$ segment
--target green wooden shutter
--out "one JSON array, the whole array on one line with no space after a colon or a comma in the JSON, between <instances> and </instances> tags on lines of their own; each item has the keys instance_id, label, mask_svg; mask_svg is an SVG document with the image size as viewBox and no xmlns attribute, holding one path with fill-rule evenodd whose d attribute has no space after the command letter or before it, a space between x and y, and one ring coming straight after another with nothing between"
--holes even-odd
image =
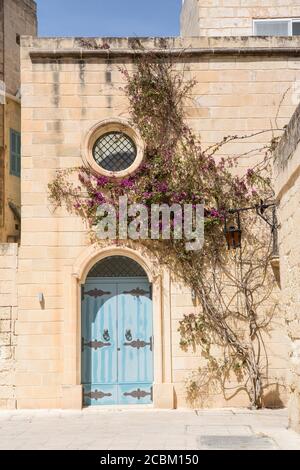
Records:
<instances>
[{"instance_id":1,"label":"green wooden shutter","mask_svg":"<svg viewBox=\"0 0 300 470\"><path fill-rule=\"evenodd\" d=\"M20 133L17 133L17 167L17 175L20 176L21 172L21 137Z\"/></svg>"},{"instance_id":2,"label":"green wooden shutter","mask_svg":"<svg viewBox=\"0 0 300 470\"><path fill-rule=\"evenodd\" d=\"M10 172L12 175L20 177L21 167L21 137L20 133L12 129L10 129Z\"/></svg>"},{"instance_id":3,"label":"green wooden shutter","mask_svg":"<svg viewBox=\"0 0 300 470\"><path fill-rule=\"evenodd\" d=\"M15 140L15 134L13 130L11 128L10 133L10 173L13 175L15 175L16 170L15 153L16 144Z\"/></svg>"}]
</instances>

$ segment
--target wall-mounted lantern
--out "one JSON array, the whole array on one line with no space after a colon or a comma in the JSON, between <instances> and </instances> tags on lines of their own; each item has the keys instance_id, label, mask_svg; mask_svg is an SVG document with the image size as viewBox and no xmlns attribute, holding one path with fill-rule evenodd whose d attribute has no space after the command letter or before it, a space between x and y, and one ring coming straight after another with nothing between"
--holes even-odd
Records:
<instances>
[{"instance_id":1,"label":"wall-mounted lantern","mask_svg":"<svg viewBox=\"0 0 300 470\"><path fill-rule=\"evenodd\" d=\"M236 215L236 220L231 220L229 222L229 218L226 214L224 222L225 227L224 228L224 232L229 250L234 249L241 248L242 233L240 221L240 213L238 210L236 213L232 213L231 218L235 215Z\"/></svg>"},{"instance_id":2,"label":"wall-mounted lantern","mask_svg":"<svg viewBox=\"0 0 300 470\"><path fill-rule=\"evenodd\" d=\"M274 258L278 257L279 253L278 244L278 223L277 218L276 207L275 203L266 204L262 201L255 206L243 208L236 209L232 209L227 212L225 216L224 227L224 232L229 250L234 249L241 248L242 244L242 238L241 219L240 214L247 211L252 210L256 210L257 215L267 223L271 228L273 239L273 250L272 254ZM266 212L268 208L272 208L272 217L267 217Z\"/></svg>"}]
</instances>

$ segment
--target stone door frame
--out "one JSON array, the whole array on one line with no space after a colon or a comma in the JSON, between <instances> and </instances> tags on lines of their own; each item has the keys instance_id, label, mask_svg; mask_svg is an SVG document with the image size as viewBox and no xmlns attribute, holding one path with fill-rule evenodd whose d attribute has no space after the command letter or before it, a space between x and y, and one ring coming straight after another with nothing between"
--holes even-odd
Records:
<instances>
[{"instance_id":1,"label":"stone door frame","mask_svg":"<svg viewBox=\"0 0 300 470\"><path fill-rule=\"evenodd\" d=\"M152 261L145 249L135 249L125 246L111 245L104 248L96 244L86 248L72 266L66 266L64 272L64 316L63 339L62 347L63 353L62 409L82 409L81 360L81 286L85 283L88 273L94 264L109 256L127 256L140 264L147 274L149 281L153 287L153 323L154 345L154 371L153 404L154 408L174 409L174 390L172 379L171 332L170 285L170 274L166 269L160 270L156 264Z\"/></svg>"}]
</instances>

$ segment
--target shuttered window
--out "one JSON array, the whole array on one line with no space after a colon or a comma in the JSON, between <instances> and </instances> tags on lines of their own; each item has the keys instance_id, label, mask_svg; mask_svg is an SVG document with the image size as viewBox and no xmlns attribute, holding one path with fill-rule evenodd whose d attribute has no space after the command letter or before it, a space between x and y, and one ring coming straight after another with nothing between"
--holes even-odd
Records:
<instances>
[{"instance_id":1,"label":"shuttered window","mask_svg":"<svg viewBox=\"0 0 300 470\"><path fill-rule=\"evenodd\" d=\"M300 35L300 21L294 21L292 27L293 25L293 36L295 36Z\"/></svg>"},{"instance_id":2,"label":"shuttered window","mask_svg":"<svg viewBox=\"0 0 300 470\"><path fill-rule=\"evenodd\" d=\"M20 133L12 129L10 129L10 174L15 176L20 177L21 169L21 137Z\"/></svg>"},{"instance_id":3,"label":"shuttered window","mask_svg":"<svg viewBox=\"0 0 300 470\"><path fill-rule=\"evenodd\" d=\"M291 36L300 35L300 19L274 19L270 20L253 20L253 32L255 36Z\"/></svg>"}]
</instances>

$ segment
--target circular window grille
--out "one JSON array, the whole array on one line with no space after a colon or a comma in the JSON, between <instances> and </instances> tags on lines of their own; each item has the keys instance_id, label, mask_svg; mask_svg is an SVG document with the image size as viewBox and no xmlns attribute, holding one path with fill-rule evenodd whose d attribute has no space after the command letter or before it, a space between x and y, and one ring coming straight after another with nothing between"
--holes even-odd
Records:
<instances>
[{"instance_id":1,"label":"circular window grille","mask_svg":"<svg viewBox=\"0 0 300 470\"><path fill-rule=\"evenodd\" d=\"M137 149L135 144L129 136L121 132L114 131L104 134L96 140L93 150L93 158L100 167L107 171L118 172L128 169L132 165L136 158L137 154Z\"/></svg>"}]
</instances>

